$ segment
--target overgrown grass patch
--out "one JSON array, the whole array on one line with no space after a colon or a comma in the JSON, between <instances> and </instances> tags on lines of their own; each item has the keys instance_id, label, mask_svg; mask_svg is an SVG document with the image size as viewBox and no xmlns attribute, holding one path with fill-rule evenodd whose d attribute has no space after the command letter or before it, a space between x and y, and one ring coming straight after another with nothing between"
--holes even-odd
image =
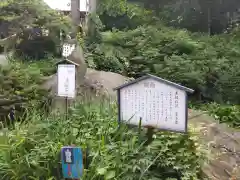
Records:
<instances>
[{"instance_id":1,"label":"overgrown grass patch","mask_svg":"<svg viewBox=\"0 0 240 180\"><path fill-rule=\"evenodd\" d=\"M70 109L68 120L66 120L64 115L54 115L46 116L36 111L31 110L31 116L27 117L27 123L18 125L14 131L2 130L0 137L0 177L5 180L42 179L46 180L49 179L61 179L61 173L59 156L60 148L65 145L69 145L74 144L85 149L87 146L90 150L90 154L89 158L91 161L89 168L85 170L83 180L119 179L130 180L141 180L175 178L180 177L184 180L199 179L200 168L204 159L201 147L197 142L197 131L191 129L189 134L180 134L165 132L156 132L156 137L151 145L146 147L142 145L146 139L144 129L139 137L138 128L130 129L123 125L118 127L116 105L103 100L99 101L95 100L94 102L86 102L78 103L75 107Z\"/></svg>"}]
</instances>

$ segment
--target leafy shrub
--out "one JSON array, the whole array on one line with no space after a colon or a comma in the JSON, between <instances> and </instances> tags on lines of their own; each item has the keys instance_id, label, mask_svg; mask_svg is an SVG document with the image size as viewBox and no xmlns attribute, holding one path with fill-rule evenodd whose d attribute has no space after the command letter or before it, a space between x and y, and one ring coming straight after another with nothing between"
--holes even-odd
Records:
<instances>
[{"instance_id":1,"label":"leafy shrub","mask_svg":"<svg viewBox=\"0 0 240 180\"><path fill-rule=\"evenodd\" d=\"M46 90L42 89L40 85L44 82L44 77L50 75L54 71L51 60L45 60L37 62L22 63L21 61L11 59L9 66L3 67L0 66L0 95L1 93L0 101L6 99L13 102L9 104L8 101L4 104L1 103L0 108L0 114L1 114L0 118L1 122L7 115L10 112L11 108L15 108L16 112L16 117L20 113L26 108L35 107L35 108L46 107L44 104L50 101L51 98ZM4 115L5 113L5 117L1 117Z\"/></svg>"},{"instance_id":2,"label":"leafy shrub","mask_svg":"<svg viewBox=\"0 0 240 180\"><path fill-rule=\"evenodd\" d=\"M29 179L61 179L61 174L59 166L59 151L62 146L74 144L83 148L89 147L90 151L89 157L91 161L89 168L85 170L83 180L112 179L116 179L135 180L140 179L144 180L155 179L165 179L168 177L173 177L180 176L183 180L198 179L198 175L203 158L200 146L197 142L197 137L192 130L189 134L177 134L165 132L156 132L156 138L148 147L140 145L145 141L143 131L140 137L137 130L126 128L123 124L119 129L116 119L117 115L115 105L103 100L99 101L95 99L95 102L83 102L70 109L69 116L67 120L61 115L42 116L41 113L31 110L31 116L27 117L29 123L21 125L13 131L2 131L0 138L0 174L3 180L16 179L16 180Z\"/></svg>"},{"instance_id":3,"label":"leafy shrub","mask_svg":"<svg viewBox=\"0 0 240 180\"><path fill-rule=\"evenodd\" d=\"M32 39L26 39L22 40L19 44L16 45L16 54L18 57L22 57L25 59L33 59L40 60L48 57L50 53L51 54L56 56L58 55L59 57L59 48L60 42L56 43L57 42L54 42L52 38L48 36L39 36Z\"/></svg>"},{"instance_id":4,"label":"leafy shrub","mask_svg":"<svg viewBox=\"0 0 240 180\"><path fill-rule=\"evenodd\" d=\"M230 39L227 35L209 37L198 35L194 35L184 30L179 30L159 25L150 26L145 24L133 30L123 31L115 30L101 33L101 43L94 43L90 46L88 46L88 50L97 68L100 69L113 71L124 74L129 76L138 77L145 73L150 73L190 87L196 91L194 95L197 101L203 100L214 101L219 103L228 102L239 104L240 88L240 74L238 70L240 68L240 64L238 60L240 56L239 43L234 39Z\"/></svg>"},{"instance_id":5,"label":"leafy shrub","mask_svg":"<svg viewBox=\"0 0 240 180\"><path fill-rule=\"evenodd\" d=\"M18 62L18 60L9 60L11 61L9 66L1 68L1 72L0 70L2 80L1 83L1 93L4 95L22 95L26 98L30 100L32 100L36 99L37 95L38 94L34 94L36 86L41 84L44 80L44 75L47 74L46 69L44 68L48 68L49 71L53 71L53 69L49 69L48 66L53 68L52 66L52 62L51 60L47 61L42 61L38 63L26 63ZM45 64L44 67L40 68L40 64Z\"/></svg>"},{"instance_id":6,"label":"leafy shrub","mask_svg":"<svg viewBox=\"0 0 240 180\"><path fill-rule=\"evenodd\" d=\"M217 120L219 120L220 123L225 123L232 127L236 128L240 128L240 106L238 105L233 106L227 105L221 105L214 103L212 104L204 105L200 106L201 109L206 110Z\"/></svg>"},{"instance_id":7,"label":"leafy shrub","mask_svg":"<svg viewBox=\"0 0 240 180\"><path fill-rule=\"evenodd\" d=\"M118 0L118 3L109 0L101 2L98 10L98 14L102 20L101 27L98 31L99 41L92 41L92 44L87 44L88 56L89 62L94 62L97 69L117 72L129 76L138 77L146 73L154 74L192 88L195 90L193 98L198 101L215 101L219 103L229 102L235 104L240 104L240 74L238 70L240 66L239 60L240 56L239 45L239 31L236 27L231 34L224 34L210 37L203 34L195 33L191 33L185 30L167 27L151 12L149 12L139 6L133 5L124 0ZM120 23L124 15L128 23Z\"/></svg>"},{"instance_id":8,"label":"leafy shrub","mask_svg":"<svg viewBox=\"0 0 240 180\"><path fill-rule=\"evenodd\" d=\"M17 55L26 56L31 58L36 59L46 58L45 55L48 51L52 54L56 55L58 49L55 45L60 46L60 40L59 36L61 31L68 32L71 28L70 19L66 16L48 7L43 0L18 0L14 1L10 0L2 0L0 4L0 28L3 32L5 38L15 34L17 38L11 38L6 41L2 42L5 48L9 50L15 50L17 47ZM45 36L43 32L45 30L49 31L48 35Z\"/></svg>"},{"instance_id":9,"label":"leafy shrub","mask_svg":"<svg viewBox=\"0 0 240 180\"><path fill-rule=\"evenodd\" d=\"M113 28L120 29L118 30L134 29L143 24L143 23L147 23L148 24L153 22L153 19L150 15L153 13L151 11L141 8L140 6L134 3L129 3L125 0L102 0L98 8L98 14L100 19L104 25L104 30L110 30Z\"/></svg>"}]
</instances>

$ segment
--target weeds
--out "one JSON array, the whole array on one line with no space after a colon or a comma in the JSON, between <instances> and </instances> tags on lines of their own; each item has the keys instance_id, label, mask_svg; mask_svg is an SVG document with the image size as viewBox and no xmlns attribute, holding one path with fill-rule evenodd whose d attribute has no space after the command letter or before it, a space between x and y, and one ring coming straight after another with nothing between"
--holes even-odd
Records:
<instances>
[{"instance_id":1,"label":"weeds","mask_svg":"<svg viewBox=\"0 0 240 180\"><path fill-rule=\"evenodd\" d=\"M130 180L134 180L165 179L170 177L175 178L181 177L183 180L196 179L198 175L203 158L200 148L195 142L196 137L192 131L189 135L161 132L157 132L155 140L148 146L141 145L145 142L144 135L144 130L140 131L143 135L139 136L138 127L134 128L129 128L123 125L118 126L116 110L115 105L103 100L95 102L83 102L75 105L75 107L70 109L68 121L63 115L57 114L46 116L36 111L31 110L31 116L26 117L27 119L26 123L16 125L15 130L11 131L3 129L0 136L0 175L1 179L8 180L42 179L47 180L53 179L60 180L61 178L60 160L59 153L62 146L74 144L84 149L89 148L90 152L88 159L90 162L89 168L85 170L83 180L119 179Z\"/></svg>"}]
</instances>

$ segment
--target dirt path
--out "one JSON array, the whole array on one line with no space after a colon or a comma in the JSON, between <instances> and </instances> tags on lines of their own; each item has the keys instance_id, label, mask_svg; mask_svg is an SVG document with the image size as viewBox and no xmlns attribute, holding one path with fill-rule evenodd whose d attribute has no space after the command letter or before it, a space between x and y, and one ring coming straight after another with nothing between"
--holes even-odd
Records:
<instances>
[{"instance_id":1,"label":"dirt path","mask_svg":"<svg viewBox=\"0 0 240 180\"><path fill-rule=\"evenodd\" d=\"M235 130L228 127L226 125L220 124L211 117L207 115L197 111L189 110L189 122L195 127L201 128L201 141L211 153L211 158L210 162L206 162L205 166L204 166L203 170L210 180L240 180L240 131Z\"/></svg>"}]
</instances>

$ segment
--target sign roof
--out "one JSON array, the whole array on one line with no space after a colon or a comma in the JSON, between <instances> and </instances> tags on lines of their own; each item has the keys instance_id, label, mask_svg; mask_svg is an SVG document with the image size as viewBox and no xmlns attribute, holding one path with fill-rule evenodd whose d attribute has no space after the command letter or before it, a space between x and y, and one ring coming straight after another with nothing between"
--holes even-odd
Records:
<instances>
[{"instance_id":1,"label":"sign roof","mask_svg":"<svg viewBox=\"0 0 240 180\"><path fill-rule=\"evenodd\" d=\"M136 79L130 82L124 84L115 88L114 89L114 90L118 90L134 84L143 80L148 79L153 79L159 82L159 83L163 83L174 87L180 90L182 90L186 92L193 93L194 91L194 90L183 86L170 81L166 80L150 74L148 74L144 76Z\"/></svg>"},{"instance_id":2,"label":"sign roof","mask_svg":"<svg viewBox=\"0 0 240 180\"><path fill-rule=\"evenodd\" d=\"M80 65L68 59L64 59L59 61L54 65L67 64L72 64L78 66Z\"/></svg>"}]
</instances>

